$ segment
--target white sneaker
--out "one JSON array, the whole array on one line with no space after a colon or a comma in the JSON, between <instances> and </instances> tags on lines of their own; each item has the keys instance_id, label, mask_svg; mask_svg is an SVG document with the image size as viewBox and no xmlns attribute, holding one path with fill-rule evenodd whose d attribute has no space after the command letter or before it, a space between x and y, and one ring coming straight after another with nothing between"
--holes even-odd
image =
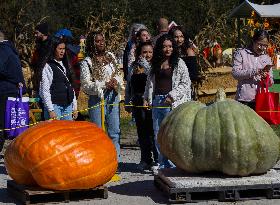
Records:
<instances>
[{"instance_id":1,"label":"white sneaker","mask_svg":"<svg viewBox=\"0 0 280 205\"><path fill-rule=\"evenodd\" d=\"M155 163L151 168L151 169L155 176L156 175L158 174L158 171L160 167L159 163Z\"/></svg>"}]
</instances>

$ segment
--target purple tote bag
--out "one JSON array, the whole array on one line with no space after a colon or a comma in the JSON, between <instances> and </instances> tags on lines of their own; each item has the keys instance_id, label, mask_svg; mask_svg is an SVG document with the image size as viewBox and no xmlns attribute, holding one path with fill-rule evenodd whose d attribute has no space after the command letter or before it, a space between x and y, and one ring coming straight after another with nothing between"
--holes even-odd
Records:
<instances>
[{"instance_id":1,"label":"purple tote bag","mask_svg":"<svg viewBox=\"0 0 280 205\"><path fill-rule=\"evenodd\" d=\"M22 87L20 87L19 90L19 97L16 98L12 97L8 97L7 101L6 101L5 122L5 128L10 130L6 130L7 137L8 139L12 139L16 137L28 128L29 120L29 98L27 97L22 97Z\"/></svg>"}]
</instances>

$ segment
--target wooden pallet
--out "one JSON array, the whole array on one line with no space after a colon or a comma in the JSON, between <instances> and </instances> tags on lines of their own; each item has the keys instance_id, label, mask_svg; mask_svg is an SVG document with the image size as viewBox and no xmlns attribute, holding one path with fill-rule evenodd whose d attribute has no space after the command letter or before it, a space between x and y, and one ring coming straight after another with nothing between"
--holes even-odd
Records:
<instances>
[{"instance_id":1,"label":"wooden pallet","mask_svg":"<svg viewBox=\"0 0 280 205\"><path fill-rule=\"evenodd\" d=\"M62 191L50 190L39 187L31 187L17 184L17 183L12 180L7 181L7 190L10 196L18 200L23 204L39 204L54 203L65 202L85 200L94 199L107 199L108 197L108 188L105 186L100 186L92 189L78 190L72 190Z\"/></svg>"},{"instance_id":2,"label":"wooden pallet","mask_svg":"<svg viewBox=\"0 0 280 205\"><path fill-rule=\"evenodd\" d=\"M171 171L166 169L158 172L160 173L154 177L154 182L155 186L165 194L169 199L169 203L188 203L206 201L212 200L217 201L233 201L250 200L267 198L268 199L273 199L280 198L280 184L279 180L280 172L279 170L273 177L271 175L253 176L251 183L249 177L235 178L229 178L228 183L226 177L219 177L215 174L205 175L187 175L181 171L172 169ZM217 179L225 181L222 185L217 186L215 180ZM187 180L190 180L190 179L194 180L189 185ZM263 176L267 180L267 184L262 178ZM233 183L232 179L236 179L235 183ZM193 182L193 186L191 185Z\"/></svg>"}]
</instances>

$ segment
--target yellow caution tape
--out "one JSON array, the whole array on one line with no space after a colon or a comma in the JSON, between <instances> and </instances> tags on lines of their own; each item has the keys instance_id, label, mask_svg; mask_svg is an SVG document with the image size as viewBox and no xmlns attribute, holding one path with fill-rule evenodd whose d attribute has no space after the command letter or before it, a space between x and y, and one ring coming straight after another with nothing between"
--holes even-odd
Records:
<instances>
[{"instance_id":1,"label":"yellow caution tape","mask_svg":"<svg viewBox=\"0 0 280 205\"><path fill-rule=\"evenodd\" d=\"M90 110L101 106L104 107L105 105L112 106L119 106L120 104L124 106L125 107L145 108L152 109L159 109L172 108L169 106L138 106L131 104L127 104L127 105L122 102L121 103L113 104L106 104L103 100L100 104L90 107L67 114L54 118L48 119L51 120L55 120L60 119L67 116L74 114L72 113L77 113ZM30 127L35 125L39 123L40 122L35 122L37 123L31 123L27 125L20 126L14 127L16 128L12 128L6 129L8 128L2 129L0 129L0 131L7 131L16 129L26 127ZM103 109L102 115L106 115L105 114ZM103 122L105 119L104 117L104 119ZM103 129L105 129L104 127Z\"/></svg>"}]
</instances>

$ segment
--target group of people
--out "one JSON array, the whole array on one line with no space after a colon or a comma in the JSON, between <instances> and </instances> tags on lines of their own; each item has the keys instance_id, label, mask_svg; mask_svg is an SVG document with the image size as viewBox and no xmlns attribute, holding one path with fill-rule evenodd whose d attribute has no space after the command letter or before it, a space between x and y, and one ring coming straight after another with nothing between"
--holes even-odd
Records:
<instances>
[{"instance_id":1,"label":"group of people","mask_svg":"<svg viewBox=\"0 0 280 205\"><path fill-rule=\"evenodd\" d=\"M100 104L104 99L105 107L105 122L108 134L115 145L120 162L120 109L119 105L121 88L125 79L126 83L125 98L126 110L134 116L136 123L138 137L141 153L141 160L137 167L141 170L173 167L175 165L161 154L159 145L156 140L162 120L173 109L183 103L195 99L192 90L192 82L196 81L198 72L196 58L196 47L180 26L169 28L168 19L160 18L157 26L159 34L153 38L145 24L134 24L123 56L123 76L114 54L107 50L104 35L99 32L88 34L86 44L86 56L79 64L76 56L78 50L71 42L72 34L59 30L54 37L49 37L47 24L41 24L36 27L35 35L37 44L32 60L32 65L34 69L36 80L33 87L42 100L44 119L57 118L68 120L77 119L77 99L79 87L89 96L88 104L90 120L101 127L101 115ZM234 56L232 74L238 81L237 100L249 106L254 109L254 101L258 82L271 73L271 60L265 52L269 41L267 31L260 31L255 34L251 45L246 48L237 50ZM15 49L9 41L5 40L4 31L0 30L0 99L1 129L3 129L5 102L8 97L18 95L18 86L25 87L19 58ZM0 143L3 143L3 132L1 131Z\"/></svg>"},{"instance_id":2,"label":"group of people","mask_svg":"<svg viewBox=\"0 0 280 205\"><path fill-rule=\"evenodd\" d=\"M164 18L160 18L157 25L158 36L152 37L147 27L141 24L133 24L131 31L131 36L127 44L124 54L123 64L126 83L125 98L126 110L132 113L136 123L138 137L141 153L141 160L137 167L141 170L150 169L158 170L158 168L172 167L175 165L161 154L159 145L157 142L157 136L161 123L164 118L171 110L179 105L192 99L192 81L196 80L198 71L195 50L195 46L191 41L189 37L183 30L182 26L175 26L169 28L168 20Z\"/></svg>"},{"instance_id":3,"label":"group of people","mask_svg":"<svg viewBox=\"0 0 280 205\"><path fill-rule=\"evenodd\" d=\"M132 28L131 38L126 47L124 58L124 76L126 83L126 97L127 106L132 105L132 111L136 121L137 130L141 152L141 161L137 167L141 170L160 167L169 167L174 166L170 161L160 154L160 149L156 139L157 134L161 123L165 116L175 107L184 102L191 100L192 92L190 74L189 70L192 69L192 76L196 76L196 57L189 37L185 35L181 27L168 28L168 21L162 17L158 22L159 35L152 39L149 31L145 25L138 24ZM102 33L96 32L88 35L86 42L86 57L79 63L81 88L89 97L88 103L90 120L101 127L101 115L100 104L104 99L105 107L105 123L108 134L112 140L116 148L119 160L120 162L120 110L119 106L121 90L123 83L123 77L114 54L106 49L105 41L105 37ZM45 120L60 117L65 120L71 120L77 118L77 98L73 88L73 65L70 60L68 53L69 39L64 36L54 36L51 40L48 52L43 52L41 59L38 78L39 86L38 92L43 102ZM45 26L39 25L36 31L36 35L41 36L45 33ZM46 40L41 41L46 45Z\"/></svg>"}]
</instances>

